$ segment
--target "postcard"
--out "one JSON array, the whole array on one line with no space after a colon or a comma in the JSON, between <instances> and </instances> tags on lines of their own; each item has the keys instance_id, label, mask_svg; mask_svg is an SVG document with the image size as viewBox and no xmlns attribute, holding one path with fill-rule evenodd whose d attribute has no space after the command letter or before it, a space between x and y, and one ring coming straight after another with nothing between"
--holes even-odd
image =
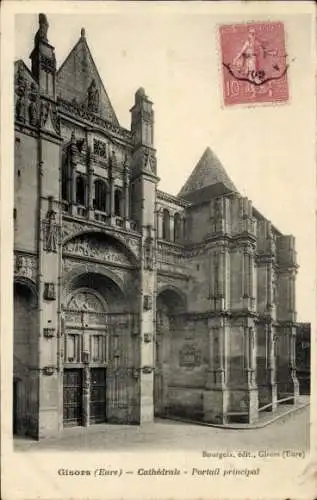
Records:
<instances>
[{"instance_id":1,"label":"postcard","mask_svg":"<svg viewBox=\"0 0 317 500\"><path fill-rule=\"evenodd\" d=\"M316 159L316 61L315 4L307 2L4 2L2 13L1 197L2 401L2 499L79 499L314 499L316 494L316 347L315 336L316 288L315 179Z\"/></svg>"}]
</instances>

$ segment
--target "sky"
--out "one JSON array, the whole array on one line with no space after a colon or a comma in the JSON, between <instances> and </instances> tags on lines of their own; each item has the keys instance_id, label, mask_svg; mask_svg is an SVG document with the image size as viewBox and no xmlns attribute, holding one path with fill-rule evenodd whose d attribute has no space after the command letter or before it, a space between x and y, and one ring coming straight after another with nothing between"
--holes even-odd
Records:
<instances>
[{"instance_id":1,"label":"sky","mask_svg":"<svg viewBox=\"0 0 317 500\"><path fill-rule=\"evenodd\" d=\"M130 129L130 109L133 105L135 92L141 85L154 104L155 118L155 143L158 161L159 188L172 194L177 194L206 148L210 146L224 166L229 176L242 194L252 200L255 207L269 219L283 234L293 234L296 238L299 268L297 280L297 308L299 321L311 321L315 313L315 257L316 249L315 226L315 125L315 86L314 47L311 17L307 14L290 15L287 8L277 14L271 13L269 19L284 22L288 55L293 61L289 69L290 100L287 104L250 107L233 106L225 108L222 103L222 87L218 32L218 25L242 22L244 18L233 9L230 15L223 13L221 8L197 4L185 6L187 2L166 7L162 5L144 5L142 10L132 5L103 6L98 15L82 9L79 2L75 13L47 13L50 26L48 33L49 42L55 47L58 68L80 37L81 28L85 27L87 41L106 89L121 125ZM16 15L14 59L22 59L28 64L38 23L37 13ZM268 20L259 12L253 12L252 20Z\"/></svg>"}]
</instances>

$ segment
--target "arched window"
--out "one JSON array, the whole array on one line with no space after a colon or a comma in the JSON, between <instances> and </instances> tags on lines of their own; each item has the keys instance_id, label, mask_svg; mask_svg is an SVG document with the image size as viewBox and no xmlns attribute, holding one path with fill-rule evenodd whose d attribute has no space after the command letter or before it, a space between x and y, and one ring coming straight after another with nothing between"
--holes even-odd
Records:
<instances>
[{"instance_id":1,"label":"arched window","mask_svg":"<svg viewBox=\"0 0 317 500\"><path fill-rule=\"evenodd\" d=\"M68 171L68 166L65 162L62 167L62 200L65 201L70 201L69 198L69 190Z\"/></svg>"},{"instance_id":2,"label":"arched window","mask_svg":"<svg viewBox=\"0 0 317 500\"><path fill-rule=\"evenodd\" d=\"M174 241L177 242L181 240L182 234L182 222L181 217L179 213L176 213L174 216Z\"/></svg>"},{"instance_id":3,"label":"arched window","mask_svg":"<svg viewBox=\"0 0 317 500\"><path fill-rule=\"evenodd\" d=\"M169 241L170 239L170 215L168 210L164 208L163 213L163 239Z\"/></svg>"},{"instance_id":4,"label":"arched window","mask_svg":"<svg viewBox=\"0 0 317 500\"><path fill-rule=\"evenodd\" d=\"M103 180L99 179L94 182L95 192L94 207L95 209L104 212L108 211L107 210L107 186L106 184Z\"/></svg>"},{"instance_id":5,"label":"arched window","mask_svg":"<svg viewBox=\"0 0 317 500\"><path fill-rule=\"evenodd\" d=\"M83 177L84 176L78 175L76 179L76 203L80 205L85 206L85 181Z\"/></svg>"},{"instance_id":6,"label":"arched window","mask_svg":"<svg viewBox=\"0 0 317 500\"><path fill-rule=\"evenodd\" d=\"M114 199L114 211L116 216L122 216L123 214L123 198L121 189L117 189L115 190Z\"/></svg>"}]
</instances>

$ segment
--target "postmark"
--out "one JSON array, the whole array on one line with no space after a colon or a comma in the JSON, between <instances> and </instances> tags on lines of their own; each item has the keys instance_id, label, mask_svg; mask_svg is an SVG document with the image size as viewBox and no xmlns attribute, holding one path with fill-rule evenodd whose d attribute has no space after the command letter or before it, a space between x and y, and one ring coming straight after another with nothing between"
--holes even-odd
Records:
<instances>
[{"instance_id":1,"label":"postmark","mask_svg":"<svg viewBox=\"0 0 317 500\"><path fill-rule=\"evenodd\" d=\"M219 27L222 72L223 88L223 100L225 106L241 104L280 103L289 101L288 70L289 64L286 49L284 24L280 22L253 22L239 24L223 25Z\"/></svg>"}]
</instances>

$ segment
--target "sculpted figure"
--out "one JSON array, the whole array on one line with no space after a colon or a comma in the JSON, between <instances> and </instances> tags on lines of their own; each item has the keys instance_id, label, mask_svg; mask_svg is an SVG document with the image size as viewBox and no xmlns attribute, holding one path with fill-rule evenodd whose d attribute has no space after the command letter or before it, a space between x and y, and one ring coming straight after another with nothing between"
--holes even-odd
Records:
<instances>
[{"instance_id":1,"label":"sculpted figure","mask_svg":"<svg viewBox=\"0 0 317 500\"><path fill-rule=\"evenodd\" d=\"M16 104L16 119L20 121L25 121L26 113L26 96L27 84L22 66L20 65L17 72L16 78L16 82L15 91L18 97Z\"/></svg>"},{"instance_id":2,"label":"sculpted figure","mask_svg":"<svg viewBox=\"0 0 317 500\"><path fill-rule=\"evenodd\" d=\"M29 110L29 121L31 125L35 126L38 124L38 120L39 116L38 115L39 113L38 98L36 86L33 82L31 85L29 97L30 101L29 107L28 112Z\"/></svg>"},{"instance_id":3,"label":"sculpted figure","mask_svg":"<svg viewBox=\"0 0 317 500\"><path fill-rule=\"evenodd\" d=\"M57 230L58 230L56 222L56 215L55 211L51 208L50 208L47 213L47 217L46 238L46 250L52 252L56 252L57 248Z\"/></svg>"},{"instance_id":4,"label":"sculpted figure","mask_svg":"<svg viewBox=\"0 0 317 500\"><path fill-rule=\"evenodd\" d=\"M88 89L88 110L95 113L98 112L99 106L99 91L98 91L95 79L93 79Z\"/></svg>"}]
</instances>

